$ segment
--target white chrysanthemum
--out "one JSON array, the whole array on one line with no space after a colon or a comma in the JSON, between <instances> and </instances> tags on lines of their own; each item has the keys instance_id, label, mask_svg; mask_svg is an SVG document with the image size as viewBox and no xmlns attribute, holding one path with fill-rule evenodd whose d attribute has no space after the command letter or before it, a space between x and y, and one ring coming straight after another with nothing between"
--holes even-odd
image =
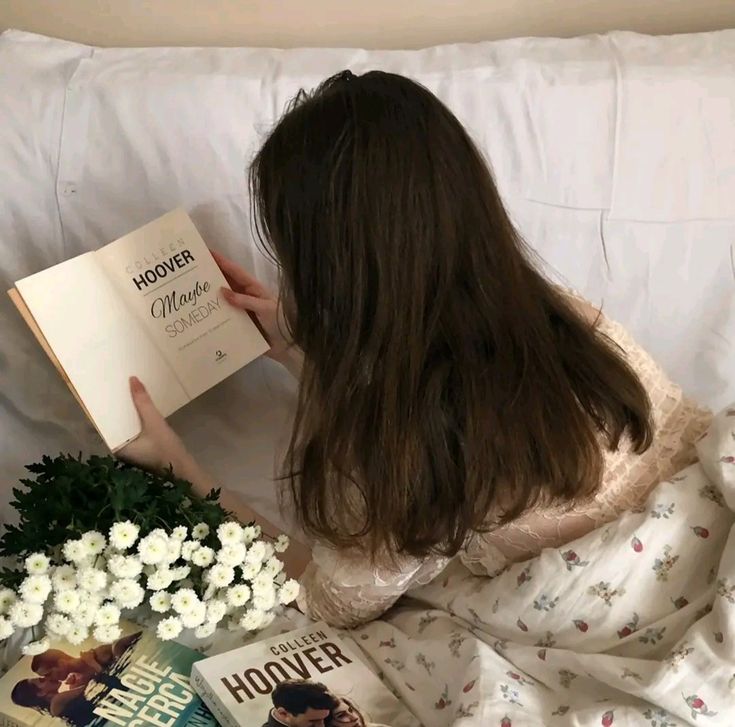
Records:
<instances>
[{"instance_id":1,"label":"white chrysanthemum","mask_svg":"<svg viewBox=\"0 0 735 727\"><path fill-rule=\"evenodd\" d=\"M50 561L48 557L41 553L33 553L25 559L25 564L26 572L30 575L43 575L47 574L50 565Z\"/></svg>"},{"instance_id":2,"label":"white chrysanthemum","mask_svg":"<svg viewBox=\"0 0 735 727\"><path fill-rule=\"evenodd\" d=\"M294 579L288 579L281 587L278 592L278 599L281 604L285 605L294 601L297 597L300 591L300 584Z\"/></svg>"},{"instance_id":3,"label":"white chrysanthemum","mask_svg":"<svg viewBox=\"0 0 735 727\"><path fill-rule=\"evenodd\" d=\"M78 624L73 624L69 632L65 635L65 639L70 643L74 645L78 645L84 641L89 637L89 631L88 627Z\"/></svg>"},{"instance_id":4,"label":"white chrysanthemum","mask_svg":"<svg viewBox=\"0 0 735 727\"><path fill-rule=\"evenodd\" d=\"M178 560L181 554L182 542L173 538L168 539L167 549L166 556L164 561L169 564L173 563Z\"/></svg>"},{"instance_id":5,"label":"white chrysanthemum","mask_svg":"<svg viewBox=\"0 0 735 727\"><path fill-rule=\"evenodd\" d=\"M42 604L47 600L52 588L51 579L46 575L36 575L25 578L20 587L19 591L22 599L29 603Z\"/></svg>"},{"instance_id":6,"label":"white chrysanthemum","mask_svg":"<svg viewBox=\"0 0 735 727\"><path fill-rule=\"evenodd\" d=\"M15 630L12 624L8 619L4 617L0 617L0 640L6 639L13 635Z\"/></svg>"},{"instance_id":7,"label":"white chrysanthemum","mask_svg":"<svg viewBox=\"0 0 735 727\"><path fill-rule=\"evenodd\" d=\"M177 581L185 579L190 573L191 567L187 565L183 565L172 569L170 572L173 580Z\"/></svg>"},{"instance_id":8,"label":"white chrysanthemum","mask_svg":"<svg viewBox=\"0 0 735 727\"><path fill-rule=\"evenodd\" d=\"M275 588L271 586L269 590L265 590L253 596L253 607L264 612L270 611L276 604L277 595Z\"/></svg>"},{"instance_id":9,"label":"white chrysanthemum","mask_svg":"<svg viewBox=\"0 0 735 727\"><path fill-rule=\"evenodd\" d=\"M290 540L288 536L284 534L280 534L276 539L274 545L274 549L276 553L281 553L285 552L288 548L290 544Z\"/></svg>"},{"instance_id":10,"label":"white chrysanthemum","mask_svg":"<svg viewBox=\"0 0 735 727\"><path fill-rule=\"evenodd\" d=\"M261 627L265 614L263 612L256 609L249 609L239 621L239 625L244 629L249 631L253 631Z\"/></svg>"},{"instance_id":11,"label":"white chrysanthemum","mask_svg":"<svg viewBox=\"0 0 735 727\"><path fill-rule=\"evenodd\" d=\"M206 618L206 606L203 602L198 602L188 611L181 616L182 624L185 628L196 628L204 623Z\"/></svg>"},{"instance_id":12,"label":"white chrysanthemum","mask_svg":"<svg viewBox=\"0 0 735 727\"><path fill-rule=\"evenodd\" d=\"M110 595L117 603L122 608L135 608L143 601L145 593L143 588L135 581L131 579L121 579L112 584L110 588Z\"/></svg>"},{"instance_id":13,"label":"white chrysanthemum","mask_svg":"<svg viewBox=\"0 0 735 727\"><path fill-rule=\"evenodd\" d=\"M191 561L194 565L205 568L212 564L214 560L214 552L212 548L205 546L196 549L192 555Z\"/></svg>"},{"instance_id":14,"label":"white chrysanthemum","mask_svg":"<svg viewBox=\"0 0 735 727\"><path fill-rule=\"evenodd\" d=\"M80 607L80 596L79 591L68 589L57 592L54 598L54 606L59 612L68 614L73 612Z\"/></svg>"},{"instance_id":15,"label":"white chrysanthemum","mask_svg":"<svg viewBox=\"0 0 735 727\"><path fill-rule=\"evenodd\" d=\"M110 543L116 548L122 551L126 550L133 546L137 540L139 533L139 527L128 520L129 521L118 522L113 525L109 532Z\"/></svg>"},{"instance_id":16,"label":"white chrysanthemum","mask_svg":"<svg viewBox=\"0 0 735 727\"><path fill-rule=\"evenodd\" d=\"M252 525L250 525L243 528L243 539L245 544L248 545L255 541L259 536L259 529Z\"/></svg>"},{"instance_id":17,"label":"white chrysanthemum","mask_svg":"<svg viewBox=\"0 0 735 727\"><path fill-rule=\"evenodd\" d=\"M211 567L208 572L209 582L217 588L223 588L228 586L232 583L235 574L233 568L220 563L218 563Z\"/></svg>"},{"instance_id":18,"label":"white chrysanthemum","mask_svg":"<svg viewBox=\"0 0 735 727\"><path fill-rule=\"evenodd\" d=\"M283 562L274 556L265 561L263 568L263 572L270 576L274 578L276 575L282 571L284 566Z\"/></svg>"},{"instance_id":19,"label":"white chrysanthemum","mask_svg":"<svg viewBox=\"0 0 735 727\"><path fill-rule=\"evenodd\" d=\"M96 568L91 567L81 569L77 575L77 581L80 588L85 591L91 593L96 593L106 588L108 581L108 576L106 572Z\"/></svg>"},{"instance_id":20,"label":"white chrysanthemum","mask_svg":"<svg viewBox=\"0 0 735 727\"><path fill-rule=\"evenodd\" d=\"M183 628L183 626L180 619L175 617L171 617L160 621L155 632L160 640L170 640L179 636Z\"/></svg>"},{"instance_id":21,"label":"white chrysanthemum","mask_svg":"<svg viewBox=\"0 0 735 727\"><path fill-rule=\"evenodd\" d=\"M97 626L94 630L93 634L95 639L103 644L109 644L120 638L122 634L122 630L118 624L111 625Z\"/></svg>"},{"instance_id":22,"label":"white chrysanthemum","mask_svg":"<svg viewBox=\"0 0 735 727\"><path fill-rule=\"evenodd\" d=\"M81 540L90 555L94 556L99 555L104 551L107 544L107 542L103 534L97 531L88 531L82 535Z\"/></svg>"},{"instance_id":23,"label":"white chrysanthemum","mask_svg":"<svg viewBox=\"0 0 735 727\"><path fill-rule=\"evenodd\" d=\"M159 591L150 596L149 602L152 610L158 613L164 613L170 610L171 606L171 594L164 591Z\"/></svg>"},{"instance_id":24,"label":"white chrysanthemum","mask_svg":"<svg viewBox=\"0 0 735 727\"><path fill-rule=\"evenodd\" d=\"M252 546L248 549L245 560L246 563L260 563L264 560L266 553L266 546L263 541L259 541L252 544Z\"/></svg>"},{"instance_id":25,"label":"white chrysanthemum","mask_svg":"<svg viewBox=\"0 0 735 727\"><path fill-rule=\"evenodd\" d=\"M95 622L97 611L100 605L100 601L91 594L85 593L79 606L70 616L75 624L82 625L87 627L92 626Z\"/></svg>"},{"instance_id":26,"label":"white chrysanthemum","mask_svg":"<svg viewBox=\"0 0 735 727\"><path fill-rule=\"evenodd\" d=\"M139 558L132 556L115 555L108 561L108 569L116 578L129 579L136 579L142 572L143 566Z\"/></svg>"},{"instance_id":27,"label":"white chrysanthemum","mask_svg":"<svg viewBox=\"0 0 735 727\"><path fill-rule=\"evenodd\" d=\"M206 603L215 596L218 590L217 587L209 583L203 595L203 599ZM206 571L203 575L203 579L205 583L209 582Z\"/></svg>"},{"instance_id":28,"label":"white chrysanthemum","mask_svg":"<svg viewBox=\"0 0 735 727\"><path fill-rule=\"evenodd\" d=\"M245 558L246 554L246 549L243 543L239 543L237 544L224 546L217 554L217 561L231 567L239 566Z\"/></svg>"},{"instance_id":29,"label":"white chrysanthemum","mask_svg":"<svg viewBox=\"0 0 735 727\"><path fill-rule=\"evenodd\" d=\"M243 530L241 525L236 522L230 521L221 524L217 530L217 537L222 545L235 545L243 542Z\"/></svg>"},{"instance_id":30,"label":"white chrysanthemum","mask_svg":"<svg viewBox=\"0 0 735 727\"><path fill-rule=\"evenodd\" d=\"M245 563L242 568L242 575L244 580L251 581L260 573L262 566L260 562L256 563Z\"/></svg>"},{"instance_id":31,"label":"white chrysanthemum","mask_svg":"<svg viewBox=\"0 0 735 727\"><path fill-rule=\"evenodd\" d=\"M181 554L181 558L186 561L190 560L194 552L200 547L200 543L195 540L185 541L182 545Z\"/></svg>"},{"instance_id":32,"label":"white chrysanthemum","mask_svg":"<svg viewBox=\"0 0 735 727\"><path fill-rule=\"evenodd\" d=\"M183 588L174 593L171 600L172 607L178 614L185 614L190 612L200 601L195 591L189 588Z\"/></svg>"},{"instance_id":33,"label":"white chrysanthemum","mask_svg":"<svg viewBox=\"0 0 735 727\"><path fill-rule=\"evenodd\" d=\"M234 607L240 607L245 605L250 598L251 592L247 585L243 584L237 584L226 591L227 602Z\"/></svg>"},{"instance_id":34,"label":"white chrysanthemum","mask_svg":"<svg viewBox=\"0 0 735 727\"><path fill-rule=\"evenodd\" d=\"M65 558L67 560L74 563L79 563L86 560L90 554L84 542L80 539L67 541L64 545L62 551Z\"/></svg>"},{"instance_id":35,"label":"white chrysanthemum","mask_svg":"<svg viewBox=\"0 0 735 727\"><path fill-rule=\"evenodd\" d=\"M171 537L181 542L185 541L188 535L188 531L186 526L181 525L174 528L171 534Z\"/></svg>"},{"instance_id":36,"label":"white chrysanthemum","mask_svg":"<svg viewBox=\"0 0 735 727\"><path fill-rule=\"evenodd\" d=\"M167 568L160 568L147 577L147 589L154 591L160 591L169 587L173 581L173 577L171 571Z\"/></svg>"},{"instance_id":37,"label":"white chrysanthemum","mask_svg":"<svg viewBox=\"0 0 735 727\"><path fill-rule=\"evenodd\" d=\"M275 556L275 548L271 543L265 542L264 545L264 550L263 561L266 561Z\"/></svg>"},{"instance_id":38,"label":"white chrysanthemum","mask_svg":"<svg viewBox=\"0 0 735 727\"><path fill-rule=\"evenodd\" d=\"M227 604L223 601L219 599L215 599L207 602L207 612L206 617L207 621L215 624L219 623L226 614L227 610Z\"/></svg>"},{"instance_id":39,"label":"white chrysanthemum","mask_svg":"<svg viewBox=\"0 0 735 727\"><path fill-rule=\"evenodd\" d=\"M201 540L205 538L209 535L210 530L209 526L205 523L199 523L193 527L192 532L192 537L196 540Z\"/></svg>"},{"instance_id":40,"label":"white chrysanthemum","mask_svg":"<svg viewBox=\"0 0 735 727\"><path fill-rule=\"evenodd\" d=\"M55 635L62 637L68 633L72 626L72 621L65 615L58 613L52 613L47 618L45 622L45 627L47 631Z\"/></svg>"},{"instance_id":41,"label":"white chrysanthemum","mask_svg":"<svg viewBox=\"0 0 735 727\"><path fill-rule=\"evenodd\" d=\"M11 589L7 588L2 588L0 591L0 614L5 613L9 610L12 605L17 601L17 597L15 593Z\"/></svg>"},{"instance_id":42,"label":"white chrysanthemum","mask_svg":"<svg viewBox=\"0 0 735 727\"><path fill-rule=\"evenodd\" d=\"M266 573L261 571L258 575L252 582L252 590L254 595L266 592L273 588L273 577Z\"/></svg>"},{"instance_id":43,"label":"white chrysanthemum","mask_svg":"<svg viewBox=\"0 0 735 727\"><path fill-rule=\"evenodd\" d=\"M50 641L48 637L43 637L42 639L26 644L22 649L22 653L27 656L33 656L46 652L50 647Z\"/></svg>"},{"instance_id":44,"label":"white chrysanthemum","mask_svg":"<svg viewBox=\"0 0 735 727\"><path fill-rule=\"evenodd\" d=\"M76 571L74 567L69 565L65 565L54 568L51 578L54 590L59 591L75 589L77 585L76 576Z\"/></svg>"},{"instance_id":45,"label":"white chrysanthemum","mask_svg":"<svg viewBox=\"0 0 735 727\"><path fill-rule=\"evenodd\" d=\"M94 623L98 626L104 627L107 626L114 626L118 625L121 617L121 612L118 606L111 603L107 603L98 608L96 613Z\"/></svg>"},{"instance_id":46,"label":"white chrysanthemum","mask_svg":"<svg viewBox=\"0 0 735 727\"><path fill-rule=\"evenodd\" d=\"M34 603L27 603L22 601L18 601L11 607L9 615L10 619L14 626L21 628L29 628L37 625L41 620L43 616L43 608L40 604Z\"/></svg>"},{"instance_id":47,"label":"white chrysanthemum","mask_svg":"<svg viewBox=\"0 0 735 727\"><path fill-rule=\"evenodd\" d=\"M207 638L215 633L216 629L216 623L206 622L196 628L194 634L196 638L201 639Z\"/></svg>"},{"instance_id":48,"label":"white chrysanthemum","mask_svg":"<svg viewBox=\"0 0 735 727\"><path fill-rule=\"evenodd\" d=\"M168 553L168 540L154 532L145 537L139 542L138 551L141 561L147 565L156 565L163 562L166 558Z\"/></svg>"},{"instance_id":49,"label":"white chrysanthemum","mask_svg":"<svg viewBox=\"0 0 735 727\"><path fill-rule=\"evenodd\" d=\"M271 624L274 620L276 616L275 610L270 612L266 613L261 621L260 628L264 629Z\"/></svg>"}]
</instances>

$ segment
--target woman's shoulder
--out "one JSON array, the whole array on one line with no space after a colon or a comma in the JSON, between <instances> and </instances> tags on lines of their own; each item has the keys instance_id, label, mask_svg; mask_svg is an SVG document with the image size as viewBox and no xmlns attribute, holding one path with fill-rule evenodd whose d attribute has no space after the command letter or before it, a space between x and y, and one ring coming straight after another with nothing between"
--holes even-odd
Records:
<instances>
[{"instance_id":1,"label":"woman's shoulder","mask_svg":"<svg viewBox=\"0 0 735 727\"><path fill-rule=\"evenodd\" d=\"M584 321L592 325L599 321L603 316L601 308L595 306L577 291L569 287L558 284L553 285L564 297L573 309L582 317Z\"/></svg>"}]
</instances>

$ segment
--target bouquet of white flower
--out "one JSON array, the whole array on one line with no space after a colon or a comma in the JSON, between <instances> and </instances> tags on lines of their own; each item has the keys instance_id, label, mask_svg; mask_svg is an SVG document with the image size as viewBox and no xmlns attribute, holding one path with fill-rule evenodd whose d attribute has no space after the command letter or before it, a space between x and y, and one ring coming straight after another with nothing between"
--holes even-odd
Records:
<instances>
[{"instance_id":1,"label":"bouquet of white flower","mask_svg":"<svg viewBox=\"0 0 735 727\"><path fill-rule=\"evenodd\" d=\"M262 539L260 528L226 519L228 515L218 504L216 491L197 502L186 481L160 478L105 458L93 458L87 463L63 456L28 468L38 475L37 481L24 481L31 492L14 491L21 520L19 527L9 526L0 543L0 554L23 556L23 569L2 571L0 581L14 586L0 589L0 639L7 639L18 629L33 628L36 640L24 647L24 654L42 653L49 647L49 637L61 637L76 645L92 635L101 642L110 642L120 637L119 621L143 606L160 639L175 639L185 629L193 629L197 638L209 637L223 620L228 627L255 631L270 624L280 606L290 603L298 596L298 582L286 578L279 555L288 548L288 538L283 534L272 543ZM33 503L50 507L42 492L50 485L58 491L68 484L69 469L74 472L73 484L99 489L101 482L112 497L98 512L97 522L107 524L106 530L78 528L93 516L89 513L51 504L55 517L48 518L48 547L24 555L34 538L25 529L33 525ZM147 482L147 495L159 494L160 506L146 497L145 509L136 500L144 491L134 485ZM108 510L133 516L110 521ZM60 513L73 512L68 523L59 523ZM202 515L202 521L191 525L194 513ZM167 527L146 528L153 521ZM121 484L127 489L124 495L117 491ZM173 522L178 514L186 524ZM38 627L44 630L40 638L35 632ZM62 541L58 531L68 534Z\"/></svg>"}]
</instances>

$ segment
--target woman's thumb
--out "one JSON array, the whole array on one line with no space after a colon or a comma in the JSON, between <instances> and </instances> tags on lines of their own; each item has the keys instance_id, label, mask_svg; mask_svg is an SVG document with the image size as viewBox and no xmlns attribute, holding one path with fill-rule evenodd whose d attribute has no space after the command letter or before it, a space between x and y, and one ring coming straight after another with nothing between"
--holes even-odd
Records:
<instances>
[{"instance_id":1,"label":"woman's thumb","mask_svg":"<svg viewBox=\"0 0 735 727\"><path fill-rule=\"evenodd\" d=\"M153 402L144 385L136 376L132 376L129 381L133 402L141 419L143 426L146 426L153 418L160 418L160 415Z\"/></svg>"}]
</instances>

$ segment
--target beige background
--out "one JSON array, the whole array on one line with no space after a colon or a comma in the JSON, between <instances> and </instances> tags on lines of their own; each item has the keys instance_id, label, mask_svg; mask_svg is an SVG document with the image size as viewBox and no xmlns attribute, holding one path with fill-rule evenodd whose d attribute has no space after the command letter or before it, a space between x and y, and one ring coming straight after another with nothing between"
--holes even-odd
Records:
<instances>
[{"instance_id":1,"label":"beige background","mask_svg":"<svg viewBox=\"0 0 735 727\"><path fill-rule=\"evenodd\" d=\"M244 45L285 47L302 46L358 46L372 48L413 48L436 44L531 35L566 36L620 29L656 34L693 32L735 27L735 0L0 0L0 29L13 27L92 44L107 45Z\"/></svg>"}]
</instances>

